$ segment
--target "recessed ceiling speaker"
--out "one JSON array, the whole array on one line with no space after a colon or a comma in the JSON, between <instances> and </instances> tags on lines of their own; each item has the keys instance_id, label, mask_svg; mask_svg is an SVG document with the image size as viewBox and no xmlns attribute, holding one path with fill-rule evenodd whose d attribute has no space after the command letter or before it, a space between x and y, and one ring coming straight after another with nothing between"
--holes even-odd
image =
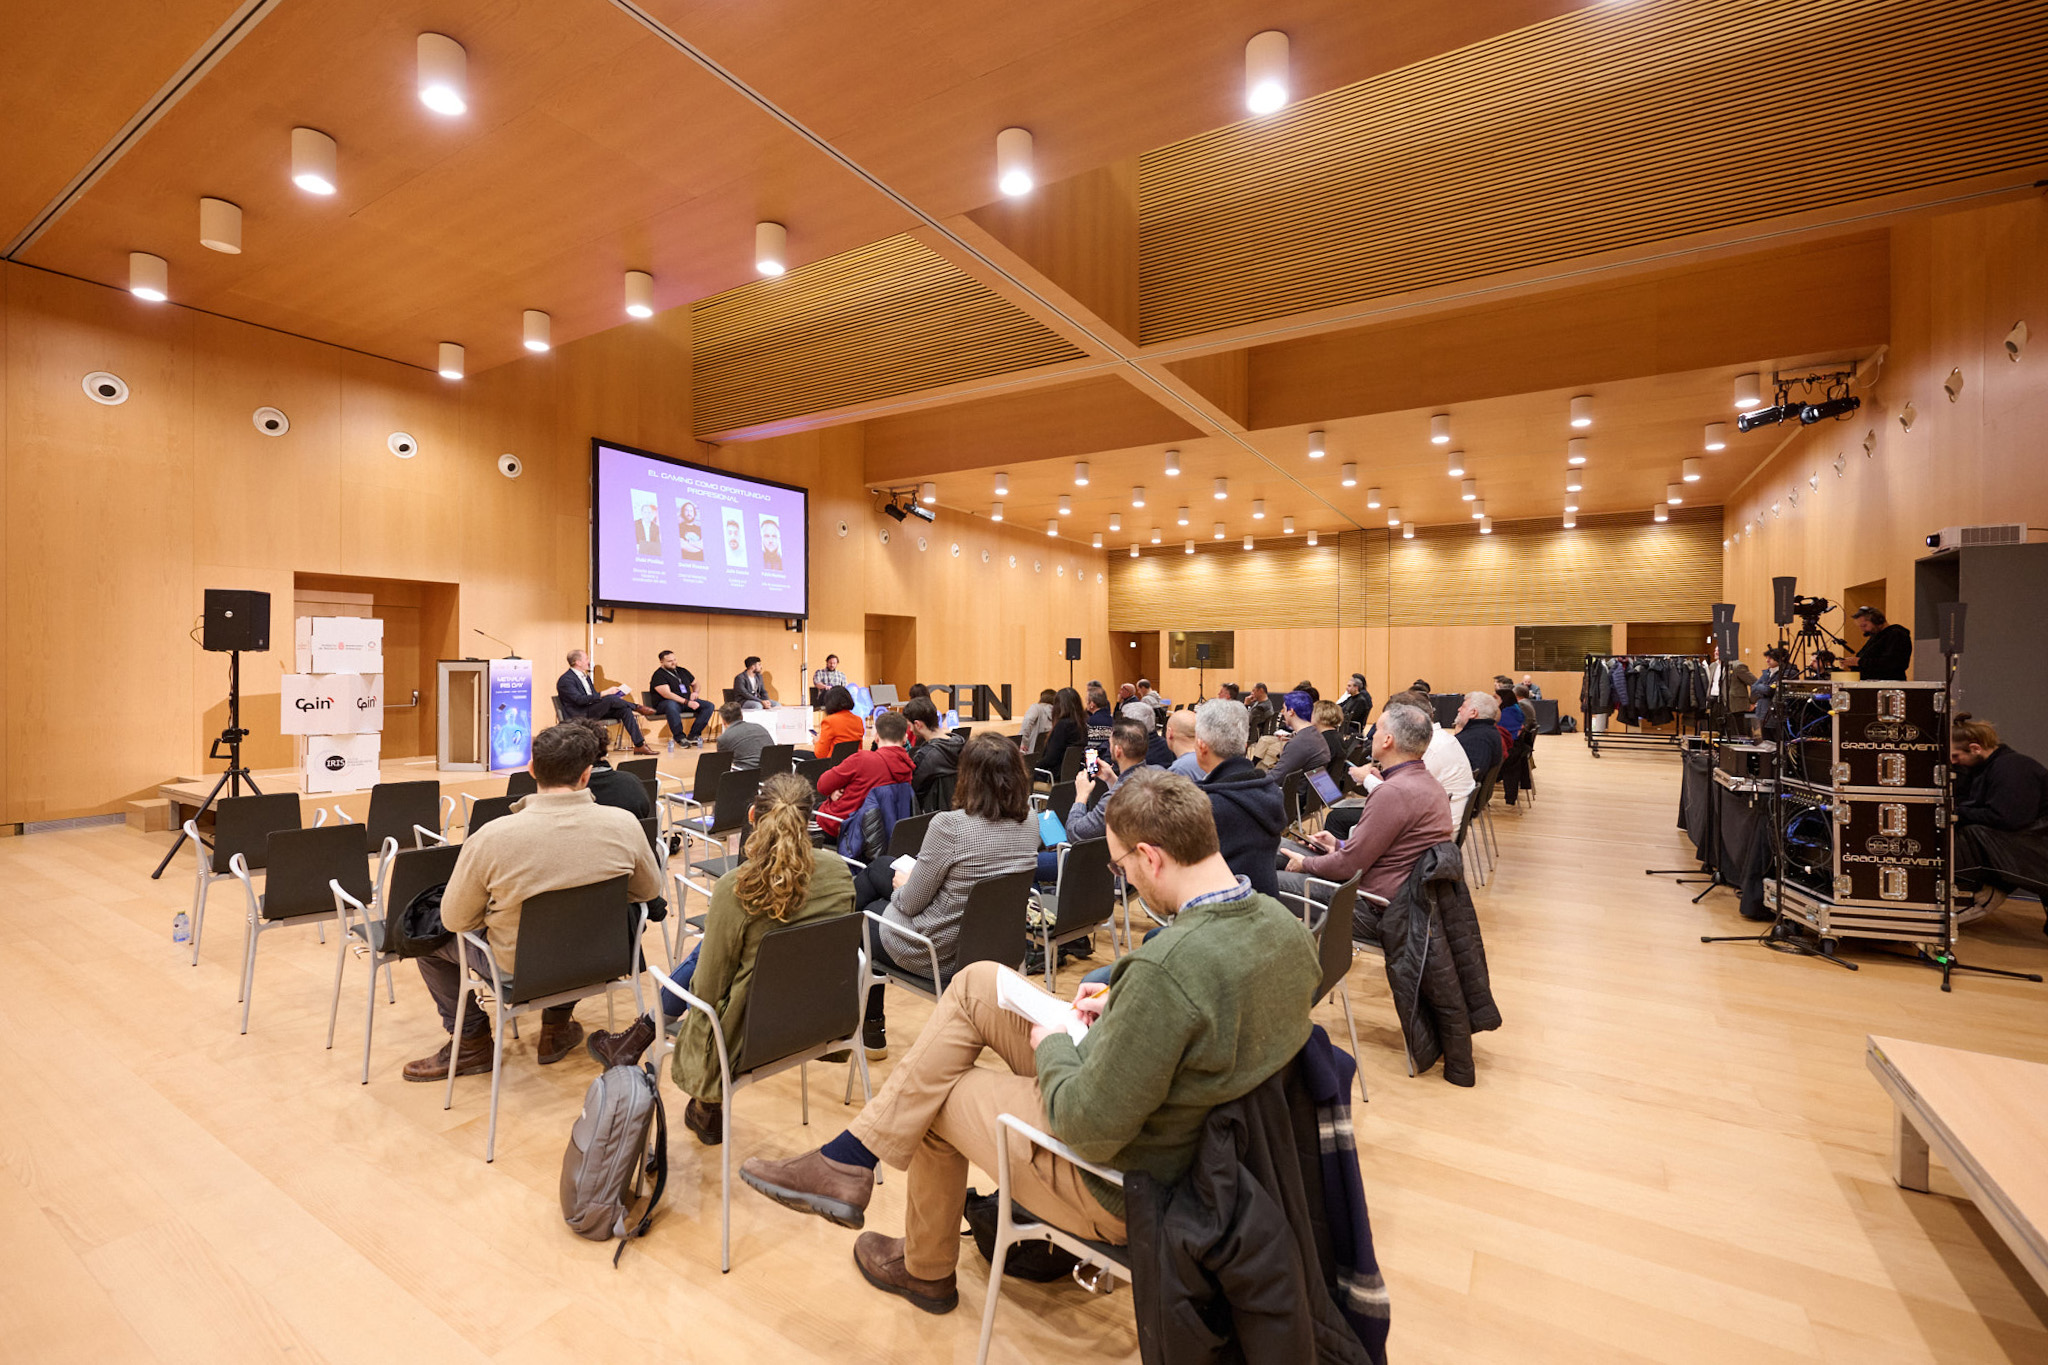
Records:
<instances>
[{"instance_id":1,"label":"recessed ceiling speaker","mask_svg":"<svg viewBox=\"0 0 2048 1365\"><path fill-rule=\"evenodd\" d=\"M417 454L417 441L407 432L392 432L387 437L387 447L394 456L403 459L409 459Z\"/></svg>"},{"instance_id":2,"label":"recessed ceiling speaker","mask_svg":"<svg viewBox=\"0 0 2048 1365\"><path fill-rule=\"evenodd\" d=\"M2018 363L2029 339L2029 325L2023 320L2016 323L2003 339L2003 345L2011 362Z\"/></svg>"},{"instance_id":3,"label":"recessed ceiling speaker","mask_svg":"<svg viewBox=\"0 0 2048 1365\"><path fill-rule=\"evenodd\" d=\"M120 405L129 398L129 387L119 376L106 372L93 372L83 376L82 385L84 393L94 402L110 406Z\"/></svg>"},{"instance_id":4,"label":"recessed ceiling speaker","mask_svg":"<svg viewBox=\"0 0 2048 1365\"><path fill-rule=\"evenodd\" d=\"M285 413L274 407L266 406L257 408L252 414L252 423L260 433L270 436L280 436L288 432L290 425L288 417Z\"/></svg>"},{"instance_id":5,"label":"recessed ceiling speaker","mask_svg":"<svg viewBox=\"0 0 2048 1365\"><path fill-rule=\"evenodd\" d=\"M523 473L523 464L516 455L509 453L499 455L496 465L499 473L509 479L516 479Z\"/></svg>"}]
</instances>

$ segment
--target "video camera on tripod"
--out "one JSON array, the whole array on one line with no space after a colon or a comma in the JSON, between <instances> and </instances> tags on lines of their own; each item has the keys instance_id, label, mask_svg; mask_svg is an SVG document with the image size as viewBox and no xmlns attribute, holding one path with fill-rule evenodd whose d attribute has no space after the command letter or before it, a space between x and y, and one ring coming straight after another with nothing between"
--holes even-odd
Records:
<instances>
[{"instance_id":1,"label":"video camera on tripod","mask_svg":"<svg viewBox=\"0 0 2048 1365\"><path fill-rule=\"evenodd\" d=\"M1825 679L1834 671L1839 657L1834 647L1846 653L1855 653L1844 639L1819 623L1823 615L1838 608L1838 604L1823 597L1798 595L1796 591L1796 577L1782 576L1773 579L1775 623L1781 628L1780 643L1788 649L1788 676ZM1788 635L1785 629L1796 619L1800 629Z\"/></svg>"}]
</instances>

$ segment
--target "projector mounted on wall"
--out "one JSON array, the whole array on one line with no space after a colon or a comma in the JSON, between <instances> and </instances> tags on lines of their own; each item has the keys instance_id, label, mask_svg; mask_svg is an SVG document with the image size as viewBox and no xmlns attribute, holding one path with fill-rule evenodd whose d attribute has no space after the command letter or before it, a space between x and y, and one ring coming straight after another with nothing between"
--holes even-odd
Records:
<instances>
[{"instance_id":1,"label":"projector mounted on wall","mask_svg":"<svg viewBox=\"0 0 2048 1365\"><path fill-rule=\"evenodd\" d=\"M2027 526L2021 523L1947 527L1925 537L1925 544L1932 549L1943 550L1998 545L2018 545L2027 543Z\"/></svg>"}]
</instances>

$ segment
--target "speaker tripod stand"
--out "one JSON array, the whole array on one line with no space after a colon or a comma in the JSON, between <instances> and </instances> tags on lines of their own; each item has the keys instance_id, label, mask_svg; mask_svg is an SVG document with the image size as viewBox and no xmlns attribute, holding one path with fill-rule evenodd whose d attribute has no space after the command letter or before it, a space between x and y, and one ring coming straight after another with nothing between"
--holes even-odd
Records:
<instances>
[{"instance_id":1,"label":"speaker tripod stand","mask_svg":"<svg viewBox=\"0 0 2048 1365\"><path fill-rule=\"evenodd\" d=\"M213 806L225 786L230 797L240 797L244 783L252 794L263 795L252 776L242 762L240 745L250 732L239 725L239 649L230 652L229 707L228 725L212 743L209 757L216 759L225 757L229 764L190 819L195 822ZM150 876L158 880L188 837L181 826L177 838ZM225 744L228 753L220 752Z\"/></svg>"}]
</instances>

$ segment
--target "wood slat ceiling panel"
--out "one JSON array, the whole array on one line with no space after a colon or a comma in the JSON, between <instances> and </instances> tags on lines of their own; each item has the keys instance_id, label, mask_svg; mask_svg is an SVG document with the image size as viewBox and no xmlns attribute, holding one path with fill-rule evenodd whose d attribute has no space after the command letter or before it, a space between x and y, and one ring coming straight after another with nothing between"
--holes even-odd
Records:
<instances>
[{"instance_id":1,"label":"wood slat ceiling panel","mask_svg":"<svg viewBox=\"0 0 2048 1365\"><path fill-rule=\"evenodd\" d=\"M1069 361L1083 353L924 246L901 235L704 300L692 307L697 431L709 434L987 376Z\"/></svg>"},{"instance_id":2,"label":"wood slat ceiling panel","mask_svg":"<svg viewBox=\"0 0 2048 1365\"><path fill-rule=\"evenodd\" d=\"M1902 192L2043 163L2048 135L2048 10L2032 0L1665 0L1651 4L1594 6L1304 102L1271 121L1241 124L1149 153L1141 160L1141 336L1149 343Z\"/></svg>"}]
</instances>

